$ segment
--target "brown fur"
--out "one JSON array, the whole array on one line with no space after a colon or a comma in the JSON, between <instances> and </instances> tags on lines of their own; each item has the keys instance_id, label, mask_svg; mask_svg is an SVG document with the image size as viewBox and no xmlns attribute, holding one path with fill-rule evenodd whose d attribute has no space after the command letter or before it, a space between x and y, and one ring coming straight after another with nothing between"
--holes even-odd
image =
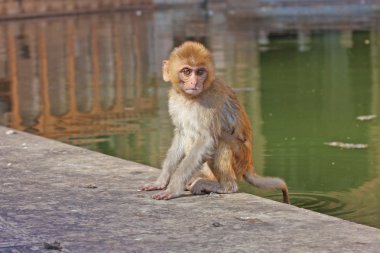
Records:
<instances>
[{"instance_id":1,"label":"brown fur","mask_svg":"<svg viewBox=\"0 0 380 253\"><path fill-rule=\"evenodd\" d=\"M223 193L232 193L238 190L237 181L244 179L248 182L260 188L274 188L282 190L284 202L289 203L288 191L285 182L278 178L262 177L254 173L252 157L252 131L250 121L242 105L231 88L223 82L215 78L213 63L209 51L201 44L194 42L186 42L172 51L168 61L163 62L163 80L172 82L172 88L169 94L169 110L175 129L175 136L171 147L163 164L163 169L161 174L154 184L144 186L143 190L167 189L153 196L156 199L167 199L178 197L185 186L194 194L199 194L212 192ZM207 79L200 79L202 90L199 94L189 95L185 90L186 84L179 76L179 72L184 65L193 67L204 66L207 70Z\"/></svg>"}]
</instances>

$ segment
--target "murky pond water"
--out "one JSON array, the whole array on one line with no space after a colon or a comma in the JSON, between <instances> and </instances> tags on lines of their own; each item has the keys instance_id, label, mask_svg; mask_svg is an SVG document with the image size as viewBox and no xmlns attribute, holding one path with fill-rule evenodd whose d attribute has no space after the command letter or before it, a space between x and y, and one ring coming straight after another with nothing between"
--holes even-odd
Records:
<instances>
[{"instance_id":1,"label":"murky pond water","mask_svg":"<svg viewBox=\"0 0 380 253\"><path fill-rule=\"evenodd\" d=\"M196 11L190 15L182 15L181 10L152 12L134 12L32 20L0 23L0 124L153 166L158 168L171 142L172 128L167 111L167 85L161 81L160 64L174 46L187 39L195 39L203 42L213 51L218 74L234 87L251 118L254 130L254 158L257 170L262 174L283 177L288 183L293 204L309 209L380 228L380 18L353 20L315 20L311 22L264 19L257 20L248 17L214 12L211 17ZM281 196L274 192L260 191L243 183L240 190L279 200Z\"/></svg>"}]
</instances>

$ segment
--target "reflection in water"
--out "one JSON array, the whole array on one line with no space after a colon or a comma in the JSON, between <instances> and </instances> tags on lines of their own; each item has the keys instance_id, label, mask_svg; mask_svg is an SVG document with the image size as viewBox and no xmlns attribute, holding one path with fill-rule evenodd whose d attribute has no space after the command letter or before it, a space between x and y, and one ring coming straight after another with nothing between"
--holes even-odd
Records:
<instances>
[{"instance_id":1,"label":"reflection in water","mask_svg":"<svg viewBox=\"0 0 380 253\"><path fill-rule=\"evenodd\" d=\"M147 41L148 33L142 33L150 19L148 12L143 20L134 15L117 15L105 17L98 16L19 23L6 23L2 25L2 37L7 39L2 46L7 49L8 57L2 56L3 61L0 65L9 69L9 74L4 71L1 79L2 85L7 92L2 97L3 108L11 109L2 113L2 122L11 127L74 143L97 141L94 136L127 132L132 126L125 121L137 120L140 115L153 110L156 102L156 88L153 77L153 73L148 70L142 71L142 67L149 59L149 51ZM120 37L127 29L133 36Z\"/></svg>"},{"instance_id":2,"label":"reflection in water","mask_svg":"<svg viewBox=\"0 0 380 253\"><path fill-rule=\"evenodd\" d=\"M233 86L251 118L254 130L254 157L256 168L261 174L282 176L289 184L294 205L380 227L380 22L378 18L351 20L336 19L306 21L301 19L296 23L284 17L280 20L259 18L214 9L210 17L205 10L187 9L186 13L179 9L154 12L144 11L142 16L130 12L108 15L94 15L0 24L0 124L27 131L127 159L159 167L171 140L171 127L167 111L167 84L155 82L160 79L160 63L174 46L187 39L201 40L213 51L218 75ZM330 142L369 144L367 149L342 149L325 145ZM255 189L242 182L240 190L276 199L277 195ZM376 119L369 121L357 121L358 115L379 115Z\"/></svg>"}]
</instances>

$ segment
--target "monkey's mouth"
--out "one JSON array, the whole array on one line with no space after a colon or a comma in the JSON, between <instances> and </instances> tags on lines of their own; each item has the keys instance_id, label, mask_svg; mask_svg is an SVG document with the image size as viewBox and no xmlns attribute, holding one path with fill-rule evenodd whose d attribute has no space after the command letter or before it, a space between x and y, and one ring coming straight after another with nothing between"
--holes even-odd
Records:
<instances>
[{"instance_id":1,"label":"monkey's mouth","mask_svg":"<svg viewBox=\"0 0 380 253\"><path fill-rule=\"evenodd\" d=\"M194 95L198 94L201 90L200 88L191 88L183 90L188 94L193 95Z\"/></svg>"}]
</instances>

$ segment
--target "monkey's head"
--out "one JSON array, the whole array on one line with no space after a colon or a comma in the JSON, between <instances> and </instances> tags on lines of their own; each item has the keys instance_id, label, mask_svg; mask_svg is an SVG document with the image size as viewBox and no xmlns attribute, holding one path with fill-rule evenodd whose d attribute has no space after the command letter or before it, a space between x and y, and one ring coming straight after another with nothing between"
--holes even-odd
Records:
<instances>
[{"instance_id":1,"label":"monkey's head","mask_svg":"<svg viewBox=\"0 0 380 253\"><path fill-rule=\"evenodd\" d=\"M197 42L193 42L187 41L172 51L168 60L163 61L163 78L166 82L170 81L175 89L188 97L192 98L199 95L210 87L215 79L214 68L211 54L203 45Z\"/></svg>"}]
</instances>

